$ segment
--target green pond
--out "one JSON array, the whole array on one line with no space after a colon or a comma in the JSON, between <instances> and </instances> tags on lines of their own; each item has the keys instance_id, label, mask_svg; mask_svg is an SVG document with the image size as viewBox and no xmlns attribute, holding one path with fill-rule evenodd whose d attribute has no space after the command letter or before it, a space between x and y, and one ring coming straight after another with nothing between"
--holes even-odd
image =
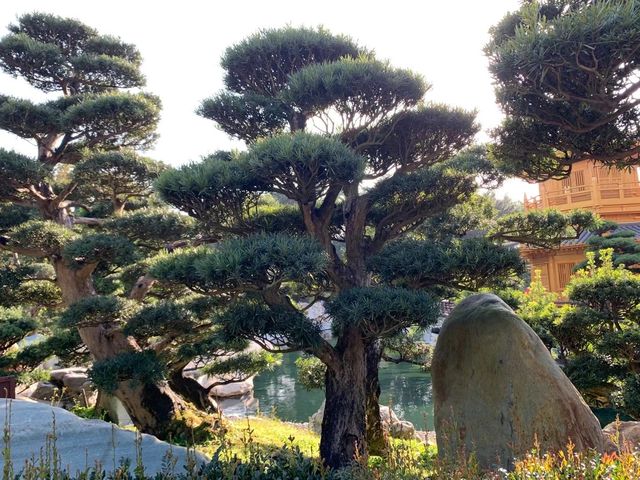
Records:
<instances>
[{"instance_id":1,"label":"green pond","mask_svg":"<svg viewBox=\"0 0 640 480\"><path fill-rule=\"evenodd\" d=\"M295 422L306 422L310 416L316 412L322 403L324 393L320 390L307 391L297 381L297 372L295 361L299 354L284 354L282 364L271 372L263 373L255 378L253 395L247 395L240 399L227 399L220 402L221 406L226 414L235 415L251 415L261 412L267 414L275 413L279 419ZM399 418L412 422L418 430L434 430L431 380L430 375L414 365L404 364L395 364L383 362L380 369L380 380L382 392L381 404L390 405ZM593 410L603 426L615 420L617 414L622 420L631 419L617 410L603 408Z\"/></svg>"},{"instance_id":2,"label":"green pond","mask_svg":"<svg viewBox=\"0 0 640 480\"><path fill-rule=\"evenodd\" d=\"M297 381L297 370L294 363L299 354L284 354L281 365L272 371L261 374L254 379L253 399L249 396L236 400L224 400L221 405L226 414L246 415L254 414L258 411L265 413L274 413L279 419L295 422L306 422L311 415L317 411L322 402L324 394L321 390L307 391ZM380 380L382 392L381 404L390 405L399 418L410 421L420 430L433 430L433 407L430 375L414 365L389 363L383 362L380 369Z\"/></svg>"}]
</instances>

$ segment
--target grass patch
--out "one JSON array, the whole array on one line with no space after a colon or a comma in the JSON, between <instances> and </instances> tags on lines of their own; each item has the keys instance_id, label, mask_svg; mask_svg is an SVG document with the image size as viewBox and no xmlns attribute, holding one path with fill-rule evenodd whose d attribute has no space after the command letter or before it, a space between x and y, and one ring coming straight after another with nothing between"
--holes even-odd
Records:
<instances>
[{"instance_id":1,"label":"grass patch","mask_svg":"<svg viewBox=\"0 0 640 480\"><path fill-rule=\"evenodd\" d=\"M256 417L225 419L223 423L224 427L214 437L211 441L196 446L197 450L211 456L224 444L226 449L242 458L246 458L248 448L252 446L269 450L279 450L285 445L293 445L299 448L302 453L310 457L317 457L319 453L320 436L307 429L270 417Z\"/></svg>"}]
</instances>

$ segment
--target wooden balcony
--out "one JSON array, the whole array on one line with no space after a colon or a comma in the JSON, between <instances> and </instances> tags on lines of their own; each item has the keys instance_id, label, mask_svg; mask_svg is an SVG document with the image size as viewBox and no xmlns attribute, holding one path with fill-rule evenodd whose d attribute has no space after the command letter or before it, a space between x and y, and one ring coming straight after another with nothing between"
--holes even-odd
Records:
<instances>
[{"instance_id":1,"label":"wooden balcony","mask_svg":"<svg viewBox=\"0 0 640 480\"><path fill-rule=\"evenodd\" d=\"M547 208L553 208L563 211L578 209L587 209L597 211L604 209L609 210L615 206L620 206L624 211L636 206L640 211L640 181L631 183L597 183L589 185L566 187L557 191L546 192L543 196L537 196L530 198L525 197L524 204L525 210L531 210Z\"/></svg>"}]
</instances>

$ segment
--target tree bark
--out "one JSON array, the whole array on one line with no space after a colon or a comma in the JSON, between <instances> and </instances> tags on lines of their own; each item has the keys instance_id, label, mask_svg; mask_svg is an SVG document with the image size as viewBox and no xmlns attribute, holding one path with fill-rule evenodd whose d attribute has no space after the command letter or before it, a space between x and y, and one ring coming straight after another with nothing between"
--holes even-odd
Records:
<instances>
[{"instance_id":1,"label":"tree bark","mask_svg":"<svg viewBox=\"0 0 640 480\"><path fill-rule=\"evenodd\" d=\"M178 411L186 407L185 403L171 389L166 381L143 385L132 385L129 381L121 382L112 394L120 400L137 428L143 432L150 433L163 438L168 424ZM80 327L78 329L82 342L86 345L94 360L99 361L109 359L123 353L139 351L139 347L133 338L126 336L118 326L110 323L104 323L99 325ZM89 265L79 269L73 269L66 265L63 259L55 259L53 263L56 274L57 283L61 289L64 304L68 306L79 300L95 295L92 279L93 267Z\"/></svg>"},{"instance_id":2,"label":"tree bark","mask_svg":"<svg viewBox=\"0 0 640 480\"><path fill-rule=\"evenodd\" d=\"M366 412L365 405L366 401L365 380L366 373L365 356L365 346L360 332L355 328L351 328L340 337L336 349L342 358L338 365L328 366L325 380L325 413L323 418L320 451L321 456L326 465L334 469L345 468L355 461L366 461L368 454L366 438Z\"/></svg>"},{"instance_id":3,"label":"tree bark","mask_svg":"<svg viewBox=\"0 0 640 480\"><path fill-rule=\"evenodd\" d=\"M117 389L111 393L121 401L134 424L139 430L164 438L167 432L166 428L177 412L186 408L186 404L170 387L166 381L157 382L153 384L135 385L128 381L119 382ZM119 327L105 322L105 324L78 328L81 339L87 347L95 361L107 360L123 353L139 351L139 347L133 339L125 335Z\"/></svg>"},{"instance_id":4,"label":"tree bark","mask_svg":"<svg viewBox=\"0 0 640 480\"><path fill-rule=\"evenodd\" d=\"M181 369L172 373L169 378L169 387L195 406L199 409L206 412L214 413L218 413L218 406L215 400L209 395L209 391L193 378L183 376Z\"/></svg>"},{"instance_id":5,"label":"tree bark","mask_svg":"<svg viewBox=\"0 0 640 480\"><path fill-rule=\"evenodd\" d=\"M385 435L380 412L380 407L379 402L381 391L379 380L379 365L382 355L382 348L379 341L374 341L366 345L366 375L365 379L366 403L367 440L370 454L385 456L388 452L388 443Z\"/></svg>"},{"instance_id":6,"label":"tree bark","mask_svg":"<svg viewBox=\"0 0 640 480\"><path fill-rule=\"evenodd\" d=\"M90 266L79 269L72 269L67 266L63 259L55 259L53 262L54 269L56 276L56 282L61 291L64 305L68 306L82 299L95 295L95 291L91 275L95 267Z\"/></svg>"}]
</instances>

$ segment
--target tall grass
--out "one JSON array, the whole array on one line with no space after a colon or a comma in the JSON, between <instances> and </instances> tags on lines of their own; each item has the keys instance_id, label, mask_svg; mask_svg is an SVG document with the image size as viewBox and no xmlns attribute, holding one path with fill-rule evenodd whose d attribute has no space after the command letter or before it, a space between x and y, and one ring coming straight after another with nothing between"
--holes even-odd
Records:
<instances>
[{"instance_id":1,"label":"tall grass","mask_svg":"<svg viewBox=\"0 0 640 480\"><path fill-rule=\"evenodd\" d=\"M223 426L212 433L213 439L207 446L215 445L211 461L205 465L198 465L194 450L189 448L185 468L177 472L177 458L170 448L164 458L160 472L152 476L145 469L142 452L142 436L137 432L132 447L132 459L116 459L114 434L112 443L113 455L111 469L99 464L89 465L88 459L82 471L72 472L64 468L64 461L57 446L58 435L54 415L51 430L39 455L28 460L21 466L13 465L11 458L11 402L7 402L3 429L2 466L2 480L248 480L498 480L640 480L640 453L629 446L618 445L619 454L602 454L595 452L577 453L570 444L564 453L548 454L535 449L523 458L516 460L512 472L503 470L482 472L472 458L455 462L440 460L434 447L424 445L416 441L392 441L387 458L372 457L367 460L359 459L349 468L339 471L332 471L323 466L316 453L303 442L304 450L293 434L279 447L270 447L255 439L263 439L264 432L257 432L248 419L239 437L237 431L232 438Z\"/></svg>"}]
</instances>

